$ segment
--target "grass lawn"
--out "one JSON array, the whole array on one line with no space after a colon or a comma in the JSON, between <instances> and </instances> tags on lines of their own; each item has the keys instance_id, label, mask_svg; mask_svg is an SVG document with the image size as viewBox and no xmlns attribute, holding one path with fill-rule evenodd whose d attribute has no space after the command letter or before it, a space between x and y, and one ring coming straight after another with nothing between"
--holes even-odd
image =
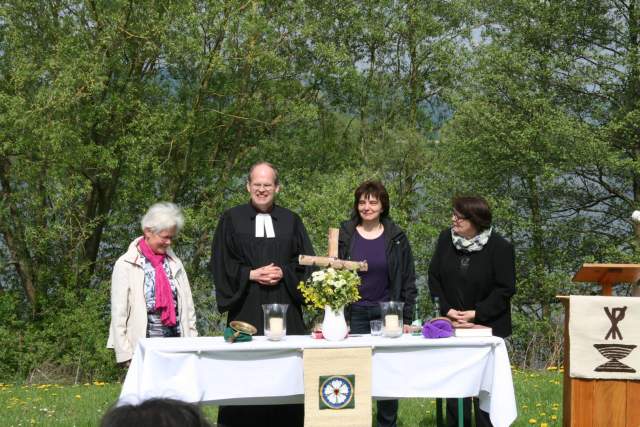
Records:
<instances>
[{"instance_id":1,"label":"grass lawn","mask_svg":"<svg viewBox=\"0 0 640 427\"><path fill-rule=\"evenodd\" d=\"M4 427L17 426L96 426L104 413L117 398L120 390L120 384L108 384L100 382L89 384L69 386L50 384L27 386L0 384L0 425ZM518 417L514 426L560 426L562 422L562 375L560 371L525 372L513 370L518 408ZM399 426L410 427L435 426L435 401L431 399L408 399L400 401ZM205 411L211 420L215 421L217 410L215 406L205 407Z\"/></svg>"}]
</instances>

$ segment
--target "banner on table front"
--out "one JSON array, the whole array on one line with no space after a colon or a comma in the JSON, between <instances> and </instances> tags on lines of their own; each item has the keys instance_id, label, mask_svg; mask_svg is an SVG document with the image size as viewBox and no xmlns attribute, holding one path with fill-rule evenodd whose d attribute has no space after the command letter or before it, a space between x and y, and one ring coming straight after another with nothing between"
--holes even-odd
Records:
<instances>
[{"instance_id":1,"label":"banner on table front","mask_svg":"<svg viewBox=\"0 0 640 427\"><path fill-rule=\"evenodd\" d=\"M636 380L640 379L640 326L640 298L630 297L590 296L571 296L569 317L570 363L570 376L579 378L596 379L615 379Z\"/></svg>"},{"instance_id":2,"label":"banner on table front","mask_svg":"<svg viewBox=\"0 0 640 427\"><path fill-rule=\"evenodd\" d=\"M333 427L337 425L370 427L372 423L371 416L371 347L361 348L323 349L305 349L303 354L305 399L305 427Z\"/></svg>"}]
</instances>

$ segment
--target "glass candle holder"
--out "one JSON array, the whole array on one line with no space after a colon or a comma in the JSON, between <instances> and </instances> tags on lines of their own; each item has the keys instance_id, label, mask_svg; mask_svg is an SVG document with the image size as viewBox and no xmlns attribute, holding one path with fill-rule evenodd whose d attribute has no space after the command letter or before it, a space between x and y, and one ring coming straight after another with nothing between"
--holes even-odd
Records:
<instances>
[{"instance_id":1,"label":"glass candle holder","mask_svg":"<svg viewBox=\"0 0 640 427\"><path fill-rule=\"evenodd\" d=\"M286 315L288 304L277 304L264 304L262 305L264 316L264 334L269 340L276 341L283 339L286 335Z\"/></svg>"},{"instance_id":2,"label":"glass candle holder","mask_svg":"<svg viewBox=\"0 0 640 427\"><path fill-rule=\"evenodd\" d=\"M381 318L383 323L382 334L387 337L398 337L402 335L403 331L403 310L404 302L389 301L391 302L380 302L381 312Z\"/></svg>"}]
</instances>

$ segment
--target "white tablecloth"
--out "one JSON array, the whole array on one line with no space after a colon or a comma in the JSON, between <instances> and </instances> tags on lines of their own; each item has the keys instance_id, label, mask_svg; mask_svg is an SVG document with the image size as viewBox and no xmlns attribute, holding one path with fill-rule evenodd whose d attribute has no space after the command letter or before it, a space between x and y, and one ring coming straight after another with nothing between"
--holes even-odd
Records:
<instances>
[{"instance_id":1,"label":"white tablecloth","mask_svg":"<svg viewBox=\"0 0 640 427\"><path fill-rule=\"evenodd\" d=\"M363 335L338 342L311 339L307 336L287 336L283 341L271 342L261 336L255 337L252 342L228 344L220 337L142 339L138 344L120 395L120 403L134 403L153 397L167 397L188 401L230 405L237 404L267 404L300 403L304 400L302 348L323 348L372 347L372 395L374 399L429 397L460 397L479 396L481 409L489 413L494 426L508 426L516 419L517 411L509 360L503 339L495 337L453 338L427 340L418 336L404 335L396 339Z\"/></svg>"}]
</instances>

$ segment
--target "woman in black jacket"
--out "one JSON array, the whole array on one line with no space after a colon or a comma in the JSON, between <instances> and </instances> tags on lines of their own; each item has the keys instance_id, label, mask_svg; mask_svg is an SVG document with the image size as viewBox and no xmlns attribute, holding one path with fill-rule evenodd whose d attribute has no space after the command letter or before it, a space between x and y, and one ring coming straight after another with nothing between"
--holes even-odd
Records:
<instances>
[{"instance_id":1,"label":"woman in black jacket","mask_svg":"<svg viewBox=\"0 0 640 427\"><path fill-rule=\"evenodd\" d=\"M361 299L352 305L349 311L350 327L351 333L370 333L370 321L381 319L380 301L397 301L404 302L403 317L403 332L408 332L416 296L414 263L410 245L405 233L388 217L389 209L389 196L383 184L378 181L365 181L355 191L352 218L342 223L339 235L339 255L340 259L366 260L368 264L368 271L359 273L362 281L360 288ZM381 427L396 426L398 405L398 400L377 401L377 425Z\"/></svg>"},{"instance_id":2,"label":"woman in black jacket","mask_svg":"<svg viewBox=\"0 0 640 427\"><path fill-rule=\"evenodd\" d=\"M497 233L491 227L492 213L485 199L478 197L454 197L453 204L452 227L444 230L439 237L430 263L428 278L430 291L433 297L438 297L440 304L440 314L448 317L456 326L463 327L478 324L491 327L494 335L505 338L511 334L511 321L510 300L515 292L515 258L513 245ZM457 425L457 399L447 399L447 413L448 425L453 426ZM477 426L491 426L488 414L478 409L477 399L473 399ZM465 398L464 411L465 425L469 425L471 400Z\"/></svg>"}]
</instances>

